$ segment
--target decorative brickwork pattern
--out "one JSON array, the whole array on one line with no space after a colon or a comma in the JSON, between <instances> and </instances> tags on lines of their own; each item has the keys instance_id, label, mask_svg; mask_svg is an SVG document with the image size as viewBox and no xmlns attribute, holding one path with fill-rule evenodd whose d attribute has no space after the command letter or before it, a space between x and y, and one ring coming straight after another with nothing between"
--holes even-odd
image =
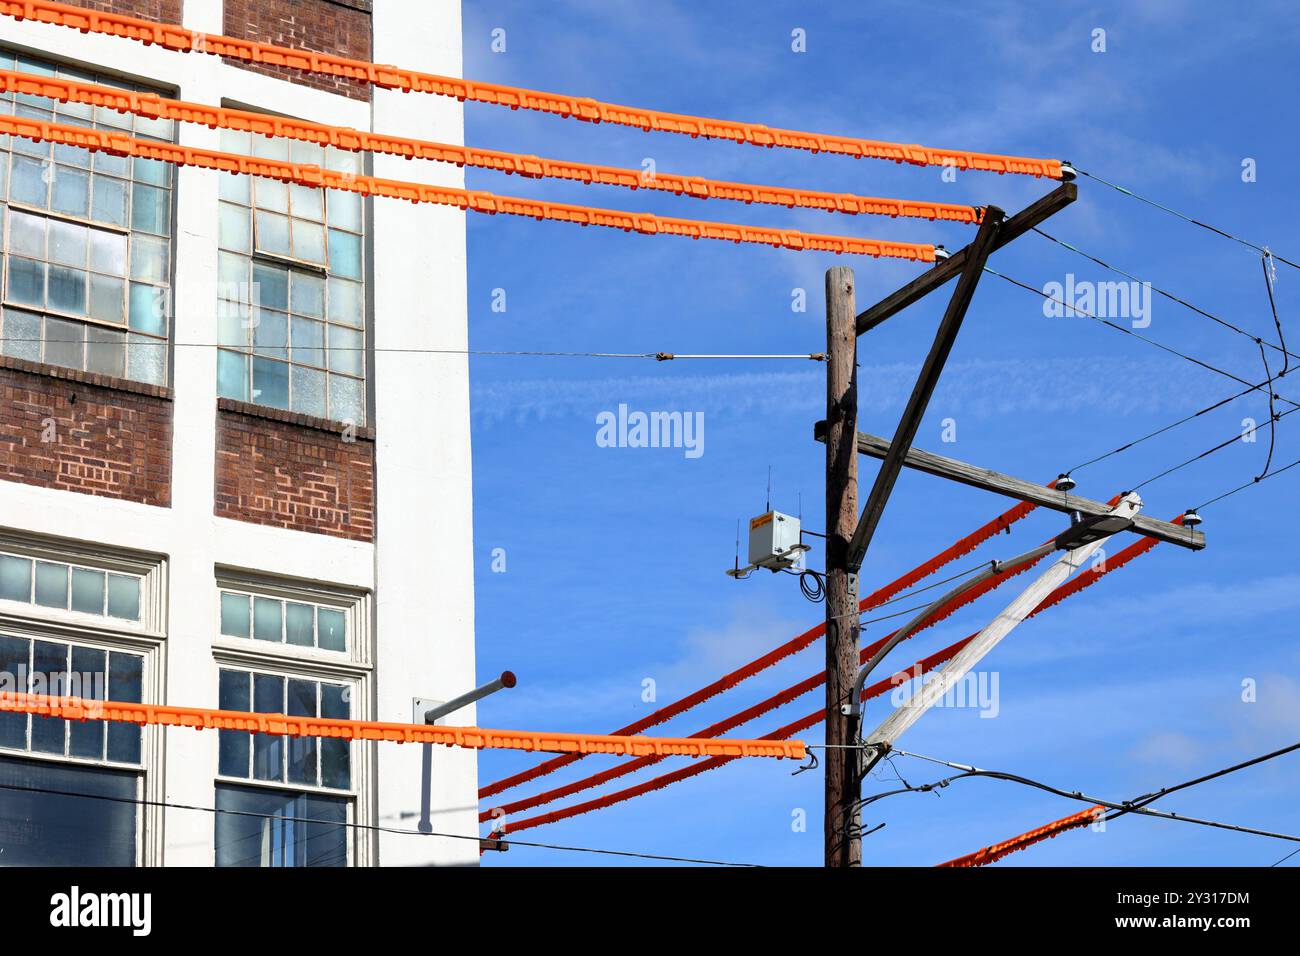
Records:
<instances>
[{"instance_id":1,"label":"decorative brickwork pattern","mask_svg":"<svg viewBox=\"0 0 1300 956\"><path fill-rule=\"evenodd\" d=\"M218 400L216 436L216 486L214 513L220 517L370 542L374 540L375 518L374 446L372 430L363 428L344 434L343 426L307 416L222 398Z\"/></svg>"},{"instance_id":2,"label":"decorative brickwork pattern","mask_svg":"<svg viewBox=\"0 0 1300 956\"><path fill-rule=\"evenodd\" d=\"M0 479L169 508L171 501L173 410L170 389L7 357L0 358Z\"/></svg>"}]
</instances>

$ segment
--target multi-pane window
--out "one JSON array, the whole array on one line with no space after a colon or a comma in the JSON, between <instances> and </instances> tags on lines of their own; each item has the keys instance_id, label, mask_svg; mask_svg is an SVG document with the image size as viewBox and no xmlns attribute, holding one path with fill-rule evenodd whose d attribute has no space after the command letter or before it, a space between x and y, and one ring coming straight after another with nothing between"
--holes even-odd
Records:
<instances>
[{"instance_id":1,"label":"multi-pane window","mask_svg":"<svg viewBox=\"0 0 1300 956\"><path fill-rule=\"evenodd\" d=\"M221 591L220 633L224 636L245 638L304 647L315 647L326 650L347 651L347 618L345 612L337 608L229 591Z\"/></svg>"},{"instance_id":2,"label":"multi-pane window","mask_svg":"<svg viewBox=\"0 0 1300 956\"><path fill-rule=\"evenodd\" d=\"M45 639L0 635L0 689L11 692L140 703L143 691L144 663L143 655L86 645ZM21 713L0 713L0 748L74 759L141 765L141 727L134 724L94 720L78 721Z\"/></svg>"},{"instance_id":3,"label":"multi-pane window","mask_svg":"<svg viewBox=\"0 0 1300 956\"><path fill-rule=\"evenodd\" d=\"M137 622L141 616L141 579L138 575L123 574L9 554L0 553L0 599L16 601L41 607L73 611Z\"/></svg>"},{"instance_id":4,"label":"multi-pane window","mask_svg":"<svg viewBox=\"0 0 1300 956\"><path fill-rule=\"evenodd\" d=\"M348 817L351 804L352 773L350 741L333 738L302 738L224 730L220 732L215 846L217 866L342 866L348 863ZM346 719L351 715L351 685L268 673L222 668L219 674L219 705L220 709ZM263 785L237 785L229 779L257 781Z\"/></svg>"},{"instance_id":5,"label":"multi-pane window","mask_svg":"<svg viewBox=\"0 0 1300 956\"><path fill-rule=\"evenodd\" d=\"M0 212L3 216L3 308L0 312L2 354L156 384L165 384L170 305L173 169L161 162L6 136L0 138ZM0 95L0 111L34 119L124 132L143 139L172 140L175 125L169 120L142 117L94 106L13 93ZM0 51L0 67L31 73L123 86L109 78Z\"/></svg>"},{"instance_id":6,"label":"multi-pane window","mask_svg":"<svg viewBox=\"0 0 1300 956\"><path fill-rule=\"evenodd\" d=\"M219 774L228 777L346 790L351 786L350 741L337 738L289 737L277 735L221 730L219 746ZM219 676L219 707L223 710L346 719L350 717L351 685L326 682L267 673L222 669Z\"/></svg>"},{"instance_id":7,"label":"multi-pane window","mask_svg":"<svg viewBox=\"0 0 1300 956\"><path fill-rule=\"evenodd\" d=\"M222 396L357 424L365 422L365 289L363 197L356 193L312 188L258 177L221 175L220 227L218 389ZM358 173L361 169L360 154L233 131L222 131L222 150Z\"/></svg>"}]
</instances>

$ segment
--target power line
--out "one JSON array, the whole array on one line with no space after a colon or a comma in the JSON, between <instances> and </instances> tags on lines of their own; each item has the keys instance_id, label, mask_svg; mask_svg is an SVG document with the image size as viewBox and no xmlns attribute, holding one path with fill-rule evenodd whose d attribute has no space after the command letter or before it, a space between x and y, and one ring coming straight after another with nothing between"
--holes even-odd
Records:
<instances>
[{"instance_id":1,"label":"power line","mask_svg":"<svg viewBox=\"0 0 1300 956\"><path fill-rule=\"evenodd\" d=\"M1300 749L1298 743L1293 745L1131 800L1122 802L1110 801L1077 791L1067 791L1021 775L1000 771L993 771L893 748L892 753L942 765L961 771L958 775L928 784L918 785L905 784L903 788L883 792L864 799L861 804L865 806L890 796L908 792L927 792L945 788L957 780L984 777L1016 783L1076 801L1103 806L1116 811L1105 818L1108 822L1128 812L1286 841L1300 843L1300 836L1189 816L1172 812L1149 809L1146 805L1169 794L1264 762Z\"/></svg>"},{"instance_id":2,"label":"power line","mask_svg":"<svg viewBox=\"0 0 1300 956\"><path fill-rule=\"evenodd\" d=\"M1249 387L1249 391L1256 391L1267 386L1253 384L1233 373L1187 354L1159 341L1122 326L1063 300L1030 285L985 266L984 271L1043 298L1057 303L1116 331L1133 337L1145 343L1205 369ZM1279 395L1282 400L1299 409L1300 404Z\"/></svg>"},{"instance_id":3,"label":"power line","mask_svg":"<svg viewBox=\"0 0 1300 956\"><path fill-rule=\"evenodd\" d=\"M1135 485L1132 490L1137 490L1207 457L1241 440L1242 436L1239 432L1226 440L1214 446ZM1295 412L1300 410L1300 406L1274 416L1274 422ZM1268 476L1267 471L1254 479L1254 484Z\"/></svg>"},{"instance_id":4,"label":"power line","mask_svg":"<svg viewBox=\"0 0 1300 956\"><path fill-rule=\"evenodd\" d=\"M481 838L462 834L427 831L348 821L338 821L260 813L252 811L230 810L175 802L82 793L55 789L0 783L0 789L14 791L100 800L116 803L195 811L216 814L223 814L354 829L401 835L436 837L481 842ZM669 862L677 862L721 866L760 867L761 864L739 863L636 852L492 838L493 842L504 845L617 856Z\"/></svg>"},{"instance_id":5,"label":"power line","mask_svg":"<svg viewBox=\"0 0 1300 956\"><path fill-rule=\"evenodd\" d=\"M1237 325L1195 305L1181 297L1099 258L1066 241L1048 233L1039 227L1033 227L1033 231L1050 241L1110 271L1136 282L1142 283L1158 294L1204 317L1237 334L1268 347L1283 354L1284 358L1300 358L1286 349L1285 342L1275 308L1273 312L1281 345L1263 340L1258 336ZM1272 302L1272 290L1269 284L1269 297ZM1269 278L1266 265L1266 283Z\"/></svg>"},{"instance_id":6,"label":"power line","mask_svg":"<svg viewBox=\"0 0 1300 956\"><path fill-rule=\"evenodd\" d=\"M1268 478L1274 477L1295 467L1300 464L1300 458L1289 464L1270 473L1262 475L1214 498L1198 506L1194 510L1198 511L1254 486Z\"/></svg>"},{"instance_id":7,"label":"power line","mask_svg":"<svg viewBox=\"0 0 1300 956\"><path fill-rule=\"evenodd\" d=\"M1286 258L1271 252L1267 247L1261 246L1174 209L1164 204L1076 167L1072 167L1074 171L1123 194L1162 210L1186 222L1248 247L1296 269L1300 269L1300 265Z\"/></svg>"}]
</instances>

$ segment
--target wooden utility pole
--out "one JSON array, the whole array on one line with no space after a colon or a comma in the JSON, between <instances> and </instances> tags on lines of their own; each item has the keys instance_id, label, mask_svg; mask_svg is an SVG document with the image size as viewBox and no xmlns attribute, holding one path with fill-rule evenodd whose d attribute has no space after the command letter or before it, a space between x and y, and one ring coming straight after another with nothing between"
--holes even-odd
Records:
<instances>
[{"instance_id":1,"label":"wooden utility pole","mask_svg":"<svg viewBox=\"0 0 1300 956\"><path fill-rule=\"evenodd\" d=\"M849 572L849 545L858 522L857 381L854 274L850 268L837 266L826 271L827 359L826 478L826 647L825 866L844 867L860 865L861 845L853 804L856 798L857 752L845 746L854 743L852 721L842 710L852 692L859 665L858 576Z\"/></svg>"}]
</instances>

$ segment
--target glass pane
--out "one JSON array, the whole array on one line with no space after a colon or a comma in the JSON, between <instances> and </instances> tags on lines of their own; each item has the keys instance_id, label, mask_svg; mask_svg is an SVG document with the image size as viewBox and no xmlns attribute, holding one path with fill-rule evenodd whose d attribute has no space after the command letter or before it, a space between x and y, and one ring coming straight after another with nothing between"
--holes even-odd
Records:
<instances>
[{"instance_id":1,"label":"glass pane","mask_svg":"<svg viewBox=\"0 0 1300 956\"><path fill-rule=\"evenodd\" d=\"M85 325L51 317L45 320L45 343L44 360L48 363L79 369L84 369L84 351Z\"/></svg>"},{"instance_id":2,"label":"glass pane","mask_svg":"<svg viewBox=\"0 0 1300 956\"><path fill-rule=\"evenodd\" d=\"M245 314L238 303L223 301L218 302L218 344L244 349L249 348L249 325L245 320Z\"/></svg>"},{"instance_id":3,"label":"glass pane","mask_svg":"<svg viewBox=\"0 0 1300 956\"><path fill-rule=\"evenodd\" d=\"M321 786L345 789L350 787L350 741L336 738L320 738ZM351 689L347 686L322 683L320 687L321 697L321 716L325 718L349 719L350 715L349 697Z\"/></svg>"},{"instance_id":4,"label":"glass pane","mask_svg":"<svg viewBox=\"0 0 1300 956\"><path fill-rule=\"evenodd\" d=\"M72 568L71 610L100 615L104 615L105 599L105 572L81 568Z\"/></svg>"},{"instance_id":5,"label":"glass pane","mask_svg":"<svg viewBox=\"0 0 1300 956\"><path fill-rule=\"evenodd\" d=\"M251 250L251 220L248 208L227 203L221 203L220 210L219 241L222 248L248 254Z\"/></svg>"},{"instance_id":6,"label":"glass pane","mask_svg":"<svg viewBox=\"0 0 1300 956\"><path fill-rule=\"evenodd\" d=\"M288 737L288 771L287 778L290 782L317 785L316 739L311 737ZM295 716L317 717L316 682L308 680L290 679L287 685L287 714Z\"/></svg>"},{"instance_id":7,"label":"glass pane","mask_svg":"<svg viewBox=\"0 0 1300 956\"><path fill-rule=\"evenodd\" d=\"M222 635L246 638L250 637L250 598L246 595L225 592L221 593L220 631Z\"/></svg>"},{"instance_id":8,"label":"glass pane","mask_svg":"<svg viewBox=\"0 0 1300 956\"><path fill-rule=\"evenodd\" d=\"M283 642L282 616L283 610L283 603L278 600L260 597L255 597L254 602L254 637L259 640L272 641L278 643Z\"/></svg>"},{"instance_id":9,"label":"glass pane","mask_svg":"<svg viewBox=\"0 0 1300 956\"><path fill-rule=\"evenodd\" d=\"M84 169L89 169L92 162L92 152L83 148L61 144L55 144L53 152L54 159L59 163ZM65 115L56 115L56 121L61 122L72 122L76 125L87 125L83 123L77 123L71 118L66 116L66 109L70 104L59 104L59 112L65 113Z\"/></svg>"},{"instance_id":10,"label":"glass pane","mask_svg":"<svg viewBox=\"0 0 1300 956\"><path fill-rule=\"evenodd\" d=\"M326 389L326 372L300 366L292 366L292 410L321 418L328 417Z\"/></svg>"},{"instance_id":11,"label":"glass pane","mask_svg":"<svg viewBox=\"0 0 1300 956\"><path fill-rule=\"evenodd\" d=\"M32 561L28 559L5 555L0 557L0 598L28 603L32 600L31 588L32 582Z\"/></svg>"},{"instance_id":12,"label":"glass pane","mask_svg":"<svg viewBox=\"0 0 1300 956\"><path fill-rule=\"evenodd\" d=\"M118 652L109 652L109 674L108 697L112 700L124 702L141 702L143 694L143 656ZM118 722L109 722L107 733L107 757L111 760L129 763L139 763L141 759L142 728L138 725Z\"/></svg>"},{"instance_id":13,"label":"glass pane","mask_svg":"<svg viewBox=\"0 0 1300 956\"><path fill-rule=\"evenodd\" d=\"M116 276L124 276L126 272L126 257L127 243L125 235L92 228L89 232L90 242L90 267L94 270Z\"/></svg>"},{"instance_id":14,"label":"glass pane","mask_svg":"<svg viewBox=\"0 0 1300 956\"><path fill-rule=\"evenodd\" d=\"M45 306L45 290L46 268L44 263L16 257L8 257L8 285L7 296L8 300L16 303L41 307Z\"/></svg>"},{"instance_id":15,"label":"glass pane","mask_svg":"<svg viewBox=\"0 0 1300 956\"><path fill-rule=\"evenodd\" d=\"M255 353L288 360L288 317L286 313L263 309L258 314L258 321L253 330L253 346Z\"/></svg>"},{"instance_id":16,"label":"glass pane","mask_svg":"<svg viewBox=\"0 0 1300 956\"><path fill-rule=\"evenodd\" d=\"M130 161L129 157L117 156L104 152L97 152L94 157L93 162L95 173L104 173L112 176L123 177L127 176Z\"/></svg>"},{"instance_id":17,"label":"glass pane","mask_svg":"<svg viewBox=\"0 0 1300 956\"><path fill-rule=\"evenodd\" d=\"M127 225L126 202L126 181L98 175L93 178L93 218L97 221L122 226ZM107 154L100 153L100 158Z\"/></svg>"},{"instance_id":18,"label":"glass pane","mask_svg":"<svg viewBox=\"0 0 1300 956\"><path fill-rule=\"evenodd\" d=\"M162 287L132 282L130 286L130 309L129 324L132 329L160 336L166 333L168 309L168 290Z\"/></svg>"},{"instance_id":19,"label":"glass pane","mask_svg":"<svg viewBox=\"0 0 1300 956\"><path fill-rule=\"evenodd\" d=\"M90 315L95 318L119 324L125 324L125 283L123 279L99 275L92 273L90 277Z\"/></svg>"},{"instance_id":20,"label":"glass pane","mask_svg":"<svg viewBox=\"0 0 1300 956\"><path fill-rule=\"evenodd\" d=\"M248 401L248 359L241 355L223 350L218 350L218 394L223 397L244 401Z\"/></svg>"},{"instance_id":21,"label":"glass pane","mask_svg":"<svg viewBox=\"0 0 1300 956\"><path fill-rule=\"evenodd\" d=\"M258 209L282 213L288 213L288 198L289 192L287 184L276 180L257 178L254 184L255 203Z\"/></svg>"},{"instance_id":22,"label":"glass pane","mask_svg":"<svg viewBox=\"0 0 1300 956\"><path fill-rule=\"evenodd\" d=\"M36 564L36 582L35 591L36 603L42 606L66 609L68 605L68 565L39 561Z\"/></svg>"},{"instance_id":23,"label":"glass pane","mask_svg":"<svg viewBox=\"0 0 1300 956\"><path fill-rule=\"evenodd\" d=\"M290 141L290 161L296 163L303 163L320 166L324 164L324 149L317 144L298 141ZM294 188L308 188L295 186Z\"/></svg>"},{"instance_id":24,"label":"glass pane","mask_svg":"<svg viewBox=\"0 0 1300 956\"><path fill-rule=\"evenodd\" d=\"M77 315L84 315L87 311L87 272L63 266L50 265L48 273L48 305L51 309Z\"/></svg>"},{"instance_id":25,"label":"glass pane","mask_svg":"<svg viewBox=\"0 0 1300 956\"><path fill-rule=\"evenodd\" d=\"M363 384L360 380L330 374L329 380L330 398L330 417L336 421L347 421L356 424L364 424L365 418Z\"/></svg>"},{"instance_id":26,"label":"glass pane","mask_svg":"<svg viewBox=\"0 0 1300 956\"><path fill-rule=\"evenodd\" d=\"M219 774L244 778L250 777L250 735L239 731L221 730L219 734ZM250 711L250 677L247 673L225 670L221 670L219 676L219 696L218 707L223 710Z\"/></svg>"},{"instance_id":27,"label":"glass pane","mask_svg":"<svg viewBox=\"0 0 1300 956\"><path fill-rule=\"evenodd\" d=\"M219 199L237 202L247 206L250 202L250 177L246 175L230 174L219 174ZM233 151L228 149L223 145L223 151Z\"/></svg>"},{"instance_id":28,"label":"glass pane","mask_svg":"<svg viewBox=\"0 0 1300 956\"><path fill-rule=\"evenodd\" d=\"M128 334L128 377L134 380L161 385L165 382L166 344L165 340L151 339L140 335Z\"/></svg>"},{"instance_id":29,"label":"glass pane","mask_svg":"<svg viewBox=\"0 0 1300 956\"><path fill-rule=\"evenodd\" d=\"M283 780L284 747L282 735L253 734L253 777L260 780ZM284 678L268 675L254 674L253 711L260 713L284 713Z\"/></svg>"},{"instance_id":30,"label":"glass pane","mask_svg":"<svg viewBox=\"0 0 1300 956\"><path fill-rule=\"evenodd\" d=\"M9 221L8 246L9 251L41 259L46 257L46 233L48 220L42 217L25 214L15 210L10 212Z\"/></svg>"},{"instance_id":31,"label":"glass pane","mask_svg":"<svg viewBox=\"0 0 1300 956\"><path fill-rule=\"evenodd\" d=\"M364 363L364 345L362 333L357 330L331 325L329 329L329 358L331 371L341 372L358 376L363 375Z\"/></svg>"},{"instance_id":32,"label":"glass pane","mask_svg":"<svg viewBox=\"0 0 1300 956\"><path fill-rule=\"evenodd\" d=\"M295 316L292 321L292 358L294 362L325 368L324 336L324 324Z\"/></svg>"},{"instance_id":33,"label":"glass pane","mask_svg":"<svg viewBox=\"0 0 1300 956\"><path fill-rule=\"evenodd\" d=\"M132 189L132 207L131 224L133 229L166 236L170 231L169 191L136 183Z\"/></svg>"},{"instance_id":34,"label":"glass pane","mask_svg":"<svg viewBox=\"0 0 1300 956\"><path fill-rule=\"evenodd\" d=\"M220 867L307 867L346 866L348 857L348 829L346 825L350 799L219 784L216 788L215 842L216 865Z\"/></svg>"},{"instance_id":35,"label":"glass pane","mask_svg":"<svg viewBox=\"0 0 1300 956\"><path fill-rule=\"evenodd\" d=\"M128 620L140 620L140 578L109 573L108 578L108 616Z\"/></svg>"},{"instance_id":36,"label":"glass pane","mask_svg":"<svg viewBox=\"0 0 1300 956\"><path fill-rule=\"evenodd\" d=\"M40 791L28 793L6 790L7 796L0 803L0 832L6 833L4 861L8 866L77 867L130 867L136 863L138 773L49 762L6 758L0 760L0 784Z\"/></svg>"},{"instance_id":37,"label":"glass pane","mask_svg":"<svg viewBox=\"0 0 1300 956\"><path fill-rule=\"evenodd\" d=\"M341 611L323 608L317 608L318 628L318 646L323 649L339 651L346 651L346 615Z\"/></svg>"},{"instance_id":38,"label":"glass pane","mask_svg":"<svg viewBox=\"0 0 1300 956\"><path fill-rule=\"evenodd\" d=\"M170 182L170 165L162 161L141 157L135 157L133 161L133 177L136 182L145 183L157 186L168 186Z\"/></svg>"},{"instance_id":39,"label":"glass pane","mask_svg":"<svg viewBox=\"0 0 1300 956\"><path fill-rule=\"evenodd\" d=\"M302 646L314 646L314 608L308 605L290 602L286 604L286 641L290 644Z\"/></svg>"},{"instance_id":40,"label":"glass pane","mask_svg":"<svg viewBox=\"0 0 1300 956\"><path fill-rule=\"evenodd\" d=\"M168 241L138 235L132 237L131 274L132 278L144 281L159 283L166 282L168 274Z\"/></svg>"},{"instance_id":41,"label":"glass pane","mask_svg":"<svg viewBox=\"0 0 1300 956\"><path fill-rule=\"evenodd\" d=\"M43 208L47 205L48 185L42 164L39 160L21 156L13 156L10 189L10 198L15 201Z\"/></svg>"},{"instance_id":42,"label":"glass pane","mask_svg":"<svg viewBox=\"0 0 1300 956\"><path fill-rule=\"evenodd\" d=\"M106 700L107 656L105 651L92 648L73 646L71 656L71 671L69 689L71 695L94 700ZM93 721L71 721L69 727L69 755L99 760L104 758L105 749L105 722Z\"/></svg>"},{"instance_id":43,"label":"glass pane","mask_svg":"<svg viewBox=\"0 0 1300 956\"><path fill-rule=\"evenodd\" d=\"M331 274L346 278L361 279L361 248L359 236L329 229L329 267Z\"/></svg>"},{"instance_id":44,"label":"glass pane","mask_svg":"<svg viewBox=\"0 0 1300 956\"><path fill-rule=\"evenodd\" d=\"M3 348L4 354L34 361L41 361L42 320L40 316L16 310L4 309Z\"/></svg>"},{"instance_id":45,"label":"glass pane","mask_svg":"<svg viewBox=\"0 0 1300 956\"><path fill-rule=\"evenodd\" d=\"M52 186L52 197L51 208L59 212L85 218L89 212L89 174L85 171L61 165L51 167L54 171Z\"/></svg>"},{"instance_id":46,"label":"glass pane","mask_svg":"<svg viewBox=\"0 0 1300 956\"><path fill-rule=\"evenodd\" d=\"M360 194L339 190L329 190L327 199L330 225L339 228L355 232L362 232L362 225L363 198Z\"/></svg>"},{"instance_id":47,"label":"glass pane","mask_svg":"<svg viewBox=\"0 0 1300 956\"><path fill-rule=\"evenodd\" d=\"M12 683L8 689L18 693L26 693L30 650L30 640L0 635L0 674L8 675ZM27 728L28 718L26 714L5 712L0 714L0 746L22 749L27 748Z\"/></svg>"},{"instance_id":48,"label":"glass pane","mask_svg":"<svg viewBox=\"0 0 1300 956\"><path fill-rule=\"evenodd\" d=\"M343 323L347 325L360 325L364 314L364 304L361 300L361 282L349 282L340 278L332 278L329 282L329 318L332 323Z\"/></svg>"},{"instance_id":49,"label":"glass pane","mask_svg":"<svg viewBox=\"0 0 1300 956\"><path fill-rule=\"evenodd\" d=\"M292 294L291 311L297 315L323 318L325 286L324 281L319 277L295 272L292 278Z\"/></svg>"},{"instance_id":50,"label":"glass pane","mask_svg":"<svg viewBox=\"0 0 1300 956\"><path fill-rule=\"evenodd\" d=\"M30 685L32 693L59 696L65 695L67 686L68 645L42 641L33 641L33 660ZM58 718L45 717L33 715L31 726L31 749L37 752L59 754L65 754L65 740L68 721Z\"/></svg>"},{"instance_id":51,"label":"glass pane","mask_svg":"<svg viewBox=\"0 0 1300 956\"><path fill-rule=\"evenodd\" d=\"M88 326L88 339L86 357L86 370L93 372L119 378L125 375L125 333Z\"/></svg>"},{"instance_id":52,"label":"glass pane","mask_svg":"<svg viewBox=\"0 0 1300 956\"><path fill-rule=\"evenodd\" d=\"M292 236L293 254L296 258L315 263L325 263L325 239L323 226L316 223L294 219L292 223Z\"/></svg>"},{"instance_id":53,"label":"glass pane","mask_svg":"<svg viewBox=\"0 0 1300 956\"><path fill-rule=\"evenodd\" d=\"M134 116L135 128L138 134L142 136L166 140L171 140L173 136L173 121L169 119L141 116Z\"/></svg>"},{"instance_id":54,"label":"glass pane","mask_svg":"<svg viewBox=\"0 0 1300 956\"><path fill-rule=\"evenodd\" d=\"M50 262L83 268L87 265L88 231L84 226L53 219L48 221L48 235L49 239L48 256Z\"/></svg>"},{"instance_id":55,"label":"glass pane","mask_svg":"<svg viewBox=\"0 0 1300 956\"><path fill-rule=\"evenodd\" d=\"M293 217L300 219L309 219L319 222L323 218L324 208L323 190L296 184L291 184L290 189L291 213Z\"/></svg>"},{"instance_id":56,"label":"glass pane","mask_svg":"<svg viewBox=\"0 0 1300 956\"><path fill-rule=\"evenodd\" d=\"M252 272L255 301L261 308L279 311L287 311L289 307L289 275L287 270L255 263Z\"/></svg>"},{"instance_id":57,"label":"glass pane","mask_svg":"<svg viewBox=\"0 0 1300 956\"><path fill-rule=\"evenodd\" d=\"M252 400L257 403L287 410L289 406L289 367L286 363L269 359L253 358L252 363Z\"/></svg>"},{"instance_id":58,"label":"glass pane","mask_svg":"<svg viewBox=\"0 0 1300 956\"><path fill-rule=\"evenodd\" d=\"M255 216L256 245L259 250L273 254L286 256L290 254L288 227L288 219L283 216L258 211Z\"/></svg>"}]
</instances>

